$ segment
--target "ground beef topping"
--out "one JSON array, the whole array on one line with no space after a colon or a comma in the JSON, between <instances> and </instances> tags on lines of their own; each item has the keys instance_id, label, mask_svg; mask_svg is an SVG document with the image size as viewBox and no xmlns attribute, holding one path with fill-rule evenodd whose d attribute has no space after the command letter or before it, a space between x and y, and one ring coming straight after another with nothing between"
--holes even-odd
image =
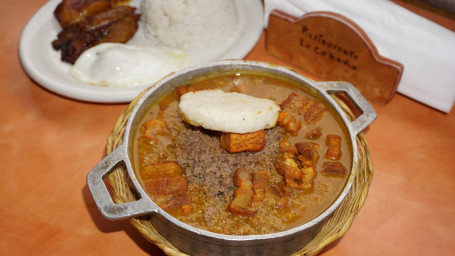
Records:
<instances>
[{"instance_id":1,"label":"ground beef topping","mask_svg":"<svg viewBox=\"0 0 455 256\"><path fill-rule=\"evenodd\" d=\"M274 163L274 159L278 151L279 141L284 137L283 128L277 127L266 130L266 143L262 151L256 152L244 152L232 154L220 147L220 133L193 127L189 125L182 129L176 138L175 147L177 162L182 166L185 171L188 182L199 184L207 189L208 196L221 200L227 203L231 200L232 192L235 188L232 177L237 168L246 168L258 170L263 170L268 172L275 171Z\"/></svg>"}]
</instances>

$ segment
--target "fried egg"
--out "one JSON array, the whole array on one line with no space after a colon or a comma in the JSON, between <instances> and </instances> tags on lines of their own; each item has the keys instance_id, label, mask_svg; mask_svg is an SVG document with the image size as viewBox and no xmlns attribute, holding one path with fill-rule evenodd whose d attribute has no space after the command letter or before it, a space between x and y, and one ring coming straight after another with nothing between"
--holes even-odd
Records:
<instances>
[{"instance_id":1,"label":"fried egg","mask_svg":"<svg viewBox=\"0 0 455 256\"><path fill-rule=\"evenodd\" d=\"M186 93L180 98L179 107L183 120L195 126L201 126L206 129L225 132L242 133L254 132L265 129L271 128L275 126L278 118L280 107L272 100L262 98L258 98L245 94L234 92L225 92L218 89L216 90L204 90Z\"/></svg>"},{"instance_id":2,"label":"fried egg","mask_svg":"<svg viewBox=\"0 0 455 256\"><path fill-rule=\"evenodd\" d=\"M144 47L128 45L117 43L103 43L88 49L78 58L68 73L81 82L93 85L112 87L127 87L147 85L151 85L163 77L187 66L189 62L187 54L180 50L166 47L156 46L148 46Z\"/></svg>"}]
</instances>

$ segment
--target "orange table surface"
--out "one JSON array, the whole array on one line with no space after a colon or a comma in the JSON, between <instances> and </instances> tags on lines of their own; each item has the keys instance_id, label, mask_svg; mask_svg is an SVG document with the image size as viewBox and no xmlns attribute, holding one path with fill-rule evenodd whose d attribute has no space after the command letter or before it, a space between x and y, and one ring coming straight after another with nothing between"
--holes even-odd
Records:
<instances>
[{"instance_id":1,"label":"orange table surface","mask_svg":"<svg viewBox=\"0 0 455 256\"><path fill-rule=\"evenodd\" d=\"M44 89L29 78L22 69L18 56L18 43L21 31L32 16L46 1L42 0L0 1L0 105L2 110L0 121L0 203L0 255L164 255L159 249L144 239L127 221L109 221L102 217L93 200L86 184L86 176L90 169L103 158L106 139L126 104L96 104L77 101L59 96ZM320 255L453 255L455 247L455 114L453 109L449 114L445 114L397 93L390 103L384 106L374 106L379 118L365 131L376 172L366 202L346 235L322 251ZM245 59L264 61L279 64L286 64L266 54L264 36ZM455 31L455 22L423 12L422 13Z\"/></svg>"}]
</instances>

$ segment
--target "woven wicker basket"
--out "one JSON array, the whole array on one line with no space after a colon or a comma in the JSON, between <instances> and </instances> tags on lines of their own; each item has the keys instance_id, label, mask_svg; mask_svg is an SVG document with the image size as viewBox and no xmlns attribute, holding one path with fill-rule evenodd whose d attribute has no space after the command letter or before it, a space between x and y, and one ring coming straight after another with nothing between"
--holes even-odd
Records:
<instances>
[{"instance_id":1,"label":"woven wicker basket","mask_svg":"<svg viewBox=\"0 0 455 256\"><path fill-rule=\"evenodd\" d=\"M360 133L357 138L357 143L359 155L359 160L357 174L351 190L344 201L323 226L319 233L307 244L303 246L301 250L292 255L316 255L325 247L345 234L350 227L355 217L365 202L373 175L373 166L369 152L367 141L363 133ZM158 233L146 216L144 217L130 218L131 224L141 233L143 237L161 249L166 255L177 256L187 255L175 247L168 241ZM129 181L126 168L119 166L109 174L108 180L112 188L113 198L114 202L119 204L129 202L136 201L138 197ZM119 146L122 142L126 122L132 109L136 104L138 99L143 95L144 91L133 100L120 116L113 130L108 138L106 148L106 153L109 154ZM351 119L354 116L347 105L340 99L335 96L332 96L335 100L347 114Z\"/></svg>"}]
</instances>

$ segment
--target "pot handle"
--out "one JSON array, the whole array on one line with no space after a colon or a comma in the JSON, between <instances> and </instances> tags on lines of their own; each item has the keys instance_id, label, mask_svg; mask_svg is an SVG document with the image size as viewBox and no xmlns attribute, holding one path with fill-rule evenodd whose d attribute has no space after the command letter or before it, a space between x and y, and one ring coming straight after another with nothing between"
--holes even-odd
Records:
<instances>
[{"instance_id":1,"label":"pot handle","mask_svg":"<svg viewBox=\"0 0 455 256\"><path fill-rule=\"evenodd\" d=\"M157 211L158 207L140 190L141 198L136 201L119 204L114 203L106 186L103 179L108 174L113 171L115 167L122 163L126 164L127 162L125 158L127 153L125 147L122 145L108 155L93 168L87 175L87 184L97 206L105 218L112 220L118 220L146 214Z\"/></svg>"},{"instance_id":2,"label":"pot handle","mask_svg":"<svg viewBox=\"0 0 455 256\"><path fill-rule=\"evenodd\" d=\"M318 84L319 88L323 89L327 94L345 93L350 103L354 105L359 109L361 113L356 119L351 122L351 128L353 132L357 135L361 132L377 118L377 115L374 109L361 93L351 84L347 82L340 82L319 82Z\"/></svg>"}]
</instances>

